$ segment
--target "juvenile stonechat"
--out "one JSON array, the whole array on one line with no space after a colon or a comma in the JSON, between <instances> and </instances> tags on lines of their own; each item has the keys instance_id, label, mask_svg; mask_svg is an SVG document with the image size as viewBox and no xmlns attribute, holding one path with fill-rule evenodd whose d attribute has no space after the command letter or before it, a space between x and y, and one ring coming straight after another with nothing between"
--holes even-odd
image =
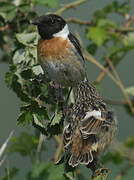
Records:
<instances>
[{"instance_id":1,"label":"juvenile stonechat","mask_svg":"<svg viewBox=\"0 0 134 180\"><path fill-rule=\"evenodd\" d=\"M78 84L75 103L69 112L66 112L65 118L66 117L67 124L64 129L63 138L63 142L65 151L69 154L69 165L73 167L78 166L76 165L83 164L88 165L88 164L93 162L100 153L104 152L105 149L109 146L113 139L115 135L116 129L116 121L114 117L113 112L107 110L106 104L100 96L96 89L93 85L86 81L83 81Z\"/></svg>"}]
</instances>

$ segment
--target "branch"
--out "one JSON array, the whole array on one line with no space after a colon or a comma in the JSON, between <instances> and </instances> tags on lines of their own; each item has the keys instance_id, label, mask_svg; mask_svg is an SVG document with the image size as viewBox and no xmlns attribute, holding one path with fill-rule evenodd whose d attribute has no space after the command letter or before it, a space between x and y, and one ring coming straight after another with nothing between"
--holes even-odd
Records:
<instances>
[{"instance_id":1,"label":"branch","mask_svg":"<svg viewBox=\"0 0 134 180\"><path fill-rule=\"evenodd\" d=\"M132 27L121 27L123 28L119 28L115 29L116 31L121 32L129 32L134 31L134 28Z\"/></svg>"},{"instance_id":2,"label":"branch","mask_svg":"<svg viewBox=\"0 0 134 180\"><path fill-rule=\"evenodd\" d=\"M41 150L41 147L46 137L45 135L40 132L39 142L37 148L37 149L38 154Z\"/></svg>"},{"instance_id":3,"label":"branch","mask_svg":"<svg viewBox=\"0 0 134 180\"><path fill-rule=\"evenodd\" d=\"M0 157L1 157L5 150L9 141L11 138L14 132L14 130L12 130L9 135L8 137L0 149Z\"/></svg>"},{"instance_id":4,"label":"branch","mask_svg":"<svg viewBox=\"0 0 134 180\"><path fill-rule=\"evenodd\" d=\"M99 84L103 79L106 73L103 71L101 72L100 73L98 77L97 77L94 83L97 84ZM106 70L108 71L109 69L107 66Z\"/></svg>"},{"instance_id":5,"label":"branch","mask_svg":"<svg viewBox=\"0 0 134 180\"><path fill-rule=\"evenodd\" d=\"M103 98L106 103L113 105L127 105L128 104L126 100L119 100L105 99Z\"/></svg>"},{"instance_id":6,"label":"branch","mask_svg":"<svg viewBox=\"0 0 134 180\"><path fill-rule=\"evenodd\" d=\"M104 67L91 55L86 51L86 54L84 54L85 59L87 59L90 62L96 65L96 66L99 67L102 71L109 76L115 83L118 84L118 81L114 78L114 76L109 72L107 68ZM86 55L87 54L87 55Z\"/></svg>"},{"instance_id":7,"label":"branch","mask_svg":"<svg viewBox=\"0 0 134 180\"><path fill-rule=\"evenodd\" d=\"M56 141L57 141L58 145L58 147L57 147L54 159L54 162L57 162L62 151L63 147L63 142L62 138L56 135L54 136Z\"/></svg>"},{"instance_id":8,"label":"branch","mask_svg":"<svg viewBox=\"0 0 134 180\"><path fill-rule=\"evenodd\" d=\"M78 0L76 1L65 5L54 13L56 13L56 14L60 15L65 11L70 8L75 8L79 5L87 1L88 0Z\"/></svg>"},{"instance_id":9,"label":"branch","mask_svg":"<svg viewBox=\"0 0 134 180\"><path fill-rule=\"evenodd\" d=\"M97 60L86 51L86 53L89 55L84 55L85 59L86 59L91 62L97 66L109 76L120 88L124 96L125 97L128 104L130 108L132 113L134 114L134 108L132 103L129 97L125 91L124 87L120 79L118 74L117 73L113 65L111 64L109 64L114 73L116 77L116 78L106 69L108 68L103 67ZM110 62L112 63L111 60ZM112 69L113 67L114 69Z\"/></svg>"},{"instance_id":10,"label":"branch","mask_svg":"<svg viewBox=\"0 0 134 180\"><path fill-rule=\"evenodd\" d=\"M74 23L82 25L92 25L94 23L92 21L88 21L88 22L78 19L74 18L68 18L65 20L69 23Z\"/></svg>"},{"instance_id":11,"label":"branch","mask_svg":"<svg viewBox=\"0 0 134 180\"><path fill-rule=\"evenodd\" d=\"M129 97L126 92L122 82L121 81L121 80L113 64L109 59L108 57L107 60L107 61L113 72L115 76L118 81L118 85L120 88L128 104L130 108L132 113L134 114L134 108L132 103Z\"/></svg>"}]
</instances>

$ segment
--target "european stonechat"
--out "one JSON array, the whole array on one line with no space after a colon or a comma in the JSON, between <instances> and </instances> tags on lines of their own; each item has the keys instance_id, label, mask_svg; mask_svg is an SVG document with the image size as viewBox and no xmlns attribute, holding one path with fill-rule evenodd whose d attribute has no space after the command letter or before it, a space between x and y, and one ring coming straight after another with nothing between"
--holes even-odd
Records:
<instances>
[{"instance_id":1,"label":"european stonechat","mask_svg":"<svg viewBox=\"0 0 134 180\"><path fill-rule=\"evenodd\" d=\"M61 85L67 87L72 87L76 86L79 81L84 80L85 76L84 59L82 53L79 41L78 40L69 30L69 28L65 20L61 17L57 15L53 14L48 14L50 15L44 15L39 17L34 21L33 22L34 25L37 25L38 31L41 38L38 42L37 51L38 56L38 60L48 78L49 79L56 82Z\"/></svg>"},{"instance_id":2,"label":"european stonechat","mask_svg":"<svg viewBox=\"0 0 134 180\"><path fill-rule=\"evenodd\" d=\"M106 104L100 96L96 89L93 85L86 81L83 81L78 84L75 103L69 112L66 112L65 116L66 118L67 123L68 122L64 129L63 138L63 142L65 151L69 154L69 165L73 167L74 167L80 164L84 164L87 165L91 163L96 159L98 154L101 153L109 146L113 139L115 135L116 129L116 121L114 117L113 112L107 110Z\"/></svg>"}]
</instances>

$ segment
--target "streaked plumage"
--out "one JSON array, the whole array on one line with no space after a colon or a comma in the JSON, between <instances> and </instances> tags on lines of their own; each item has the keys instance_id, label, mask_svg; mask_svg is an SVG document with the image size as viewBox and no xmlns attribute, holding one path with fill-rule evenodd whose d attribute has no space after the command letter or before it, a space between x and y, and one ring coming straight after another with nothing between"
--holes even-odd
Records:
<instances>
[{"instance_id":1,"label":"streaked plumage","mask_svg":"<svg viewBox=\"0 0 134 180\"><path fill-rule=\"evenodd\" d=\"M97 154L103 152L111 142L113 139L115 135L116 127L116 122L115 120L112 112L107 110L105 102L103 100L98 93L95 87L87 82L88 81L83 81L78 85L77 90L76 99L75 103L69 113L66 113L65 117L68 124L64 127L63 142L65 151L70 155L69 161L69 165L73 167L74 167L80 164L84 164L87 165L93 161Z\"/></svg>"}]
</instances>

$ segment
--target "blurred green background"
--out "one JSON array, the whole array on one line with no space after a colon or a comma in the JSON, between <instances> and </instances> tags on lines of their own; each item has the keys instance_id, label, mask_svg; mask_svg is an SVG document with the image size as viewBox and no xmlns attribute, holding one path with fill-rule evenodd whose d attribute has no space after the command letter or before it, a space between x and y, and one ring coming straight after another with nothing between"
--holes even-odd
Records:
<instances>
[{"instance_id":1,"label":"blurred green background","mask_svg":"<svg viewBox=\"0 0 134 180\"><path fill-rule=\"evenodd\" d=\"M10 89L8 89L5 83L5 74L8 70L8 63L1 62L0 65L0 112L1 116L0 125L0 144L1 146L13 128L15 131L14 136L17 136L21 131L33 132L34 128L30 125L26 127L19 127L16 120L18 116L19 112L19 108L21 104L20 100L17 97ZM114 111L118 121L118 132L116 138L117 140L124 141L129 136L134 134L134 117L127 113L125 108L121 106L112 104L110 108ZM89 0L82 4L76 9L70 9L64 12L62 16L65 18L70 17L75 17L81 19L85 21L91 19L93 14L96 10L104 7L104 6L113 1L103 0ZM134 61L133 59L134 55L134 51L130 51L123 59L119 64L116 69L119 74L122 81L125 87L133 86L134 82ZM99 87L101 88L100 92L103 97L109 99L115 100L119 100L124 98L120 89L116 86L114 82L113 82L106 76L103 80ZM17 152L11 156L6 160L5 164L11 165L12 164L20 168L22 170L18 173L20 174L14 178L15 180L20 179L24 179L24 176L31 165L28 158L20 157ZM82 39L83 47L87 47L89 40L86 39L85 34L86 30L86 26L81 26L77 24L70 23L69 25L71 30L74 34L77 33L79 34L81 39ZM86 62L87 66L87 70L88 76L89 81L92 82L96 79L100 72L100 69L91 63ZM49 11L56 11L45 7L37 5L36 9L39 15L44 14ZM114 180L114 174L119 173L121 166L115 167L110 163L106 166L111 167L112 165L112 174L109 179ZM95 56L96 59L101 62L100 58L105 51L105 49L100 47ZM123 18L113 14L108 18L117 22L122 23ZM134 168L132 168L128 175L124 179L130 180L134 179ZM130 14L134 14L134 1L130 0L131 7ZM57 9L62 5L74 1L63 1L59 0L59 6ZM51 159L53 152L46 152L49 153L44 155L45 160L48 156L50 160ZM0 171L0 174L3 174L4 168L3 166ZM84 167L81 168L87 173L88 170ZM127 1L125 0L117 1L122 3ZM53 144L51 149L55 148L54 142ZM49 141L48 144L49 149Z\"/></svg>"}]
</instances>

